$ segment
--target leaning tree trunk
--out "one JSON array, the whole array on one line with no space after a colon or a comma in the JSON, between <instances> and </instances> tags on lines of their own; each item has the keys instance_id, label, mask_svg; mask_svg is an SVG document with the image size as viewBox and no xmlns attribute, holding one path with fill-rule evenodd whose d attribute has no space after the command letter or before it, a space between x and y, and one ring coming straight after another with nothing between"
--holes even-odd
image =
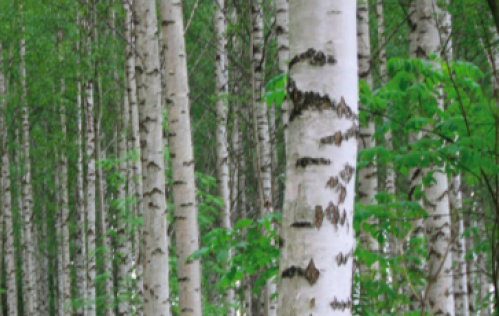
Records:
<instances>
[{"instance_id":1,"label":"leaning tree trunk","mask_svg":"<svg viewBox=\"0 0 499 316\"><path fill-rule=\"evenodd\" d=\"M6 115L6 106L5 97L7 94L7 82L3 67L3 48L0 40L0 126L2 154L2 162L1 166L3 195L1 200L2 204L3 218L5 222L5 230L6 234L5 245L5 265L6 283L7 289L6 293L7 303L6 309L9 316L17 316L18 312L18 302L16 276L16 262L14 229L14 219L12 215L11 190L9 153L8 148L8 129Z\"/></svg>"},{"instance_id":2,"label":"leaning tree trunk","mask_svg":"<svg viewBox=\"0 0 499 316\"><path fill-rule=\"evenodd\" d=\"M355 249L353 222L353 210L355 194L355 173L357 152L358 120L357 102L358 96L356 25L356 2L347 0L332 2L316 0L292 0L290 4L290 55L288 92L292 102L287 142L286 188L282 227L283 247L280 263L279 315L352 315L353 253ZM330 29L341 29L343 32L331 32Z\"/></svg>"},{"instance_id":3,"label":"leaning tree trunk","mask_svg":"<svg viewBox=\"0 0 499 316\"><path fill-rule=\"evenodd\" d=\"M162 139L163 131L163 116L161 102L161 77L160 72L157 23L155 0L137 0L136 5L136 21L137 39L140 44L137 48L143 62L136 64L137 74L140 78L141 88L139 95L139 107L140 124L143 129L144 137L141 142L141 154L144 186L143 190L144 220L144 248L145 252L144 273L144 299L145 315L150 316L169 315L168 260L167 224L166 222L167 208L165 196L165 183L163 145Z\"/></svg>"},{"instance_id":4,"label":"leaning tree trunk","mask_svg":"<svg viewBox=\"0 0 499 316\"><path fill-rule=\"evenodd\" d=\"M182 0L162 0L163 23L167 23L166 34L162 34L167 37L167 48L165 52L165 74L167 82L167 98L169 118L169 133L170 155L172 163L173 193L176 227L176 239L177 273L179 285L179 301L180 315L202 316L201 301L201 289L200 260L185 261L188 256L199 249L199 230L197 218L196 188L194 170L194 160L191 131L189 100L189 92L182 9Z\"/></svg>"},{"instance_id":5,"label":"leaning tree trunk","mask_svg":"<svg viewBox=\"0 0 499 316\"><path fill-rule=\"evenodd\" d=\"M227 229L231 229L231 209L229 185L229 169L227 119L228 107L228 80L227 57L227 48L226 27L224 13L225 9L224 4L224 0L214 0L214 18L216 38L215 72L216 82L216 123L216 173L218 194L222 199L223 205L220 211L220 218L221 228ZM235 312L232 306L234 303L234 293L233 289L229 287L224 291L225 300L224 304L229 307L227 315L233 316ZM227 261L230 262L230 252Z\"/></svg>"},{"instance_id":6,"label":"leaning tree trunk","mask_svg":"<svg viewBox=\"0 0 499 316\"><path fill-rule=\"evenodd\" d=\"M24 172L22 179L22 199L24 222L24 235L26 247L26 271L28 282L28 287L23 291L26 298L25 304L26 308L26 314L30 316L38 314L36 292L35 246L34 235L35 225L32 216L32 196L31 175L30 150L30 140L29 113L27 97L25 59L25 49L24 26L22 26L23 37L20 43L20 57L21 59L20 66L22 97L22 113L21 117L22 129L22 148Z\"/></svg>"},{"instance_id":7,"label":"leaning tree trunk","mask_svg":"<svg viewBox=\"0 0 499 316\"><path fill-rule=\"evenodd\" d=\"M359 79L366 81L371 90L373 87L370 61L371 59L369 25L369 11L367 1L359 1L357 11L357 23L358 63L359 68L358 71ZM359 196L359 202L364 205L370 205L373 201L377 192L378 181L377 180L377 169L375 163L371 162L364 168L358 170L359 176L358 192ZM367 125L360 128L360 139L358 148L359 152L368 149L375 147L375 143L373 137L375 127L374 122L370 119ZM377 254L379 250L379 246L377 241L371 234L367 232L361 226L360 240L369 252ZM361 262L360 267L360 273L365 277L375 273L374 280L379 281L379 262L374 262L372 266L368 267L365 262ZM377 220L372 216L367 220L367 224L372 225L377 225ZM374 305L374 298L370 296L369 301Z\"/></svg>"},{"instance_id":8,"label":"leaning tree trunk","mask_svg":"<svg viewBox=\"0 0 499 316\"><path fill-rule=\"evenodd\" d=\"M449 188L449 197L451 210L453 215L452 230L452 236L453 244L451 248L452 254L452 260L456 265L452 272L453 276L453 291L454 295L456 316L469 316L469 312L467 286L466 262L465 258L466 252L465 245L465 241L462 237L464 230L464 226L462 210L461 175L456 175L451 177L451 184Z\"/></svg>"}]
</instances>

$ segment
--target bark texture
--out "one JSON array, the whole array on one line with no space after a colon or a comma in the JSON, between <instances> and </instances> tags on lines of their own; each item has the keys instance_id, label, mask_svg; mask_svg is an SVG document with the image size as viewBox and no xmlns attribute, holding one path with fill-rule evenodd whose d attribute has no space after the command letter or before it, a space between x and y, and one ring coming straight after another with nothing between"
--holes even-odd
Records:
<instances>
[{"instance_id":1,"label":"bark texture","mask_svg":"<svg viewBox=\"0 0 499 316\"><path fill-rule=\"evenodd\" d=\"M292 0L289 7L290 27L290 55L288 92L294 107L290 111L290 119L286 144L286 185L282 229L283 245L280 262L279 315L352 315L353 254L355 245L353 225L353 208L355 193L355 174L357 150L358 120L358 86L356 28L356 1L327 2L316 0ZM304 97L306 93L314 93L313 101ZM341 29L343 32L331 32L330 29Z\"/></svg>"},{"instance_id":2,"label":"bark texture","mask_svg":"<svg viewBox=\"0 0 499 316\"><path fill-rule=\"evenodd\" d=\"M142 62L136 64L136 71L140 78L139 105L139 120L144 133L141 139L141 156L143 171L143 196L144 216L143 245L145 254L144 269L144 314L150 316L169 315L168 251L166 214L167 210L165 195L165 183L163 145L163 116L161 102L161 79L160 72L157 22L155 0L138 0L136 4L136 33L139 43L137 47Z\"/></svg>"},{"instance_id":3,"label":"bark texture","mask_svg":"<svg viewBox=\"0 0 499 316\"><path fill-rule=\"evenodd\" d=\"M7 146L8 142L8 134L7 121L5 115L6 103L3 97L7 95L7 81L4 73L3 64L3 49L1 41L0 43L0 110L2 110L0 114L0 127L2 150L2 162L1 166L2 178L2 200L3 218L5 222L5 232L6 236L5 243L5 268L7 291L6 295L7 301L7 315L13 316L17 316L18 312L18 307L16 273L16 264L15 239L13 227L14 227L14 219L12 215L12 204L10 174L10 163L8 150Z\"/></svg>"},{"instance_id":4,"label":"bark texture","mask_svg":"<svg viewBox=\"0 0 499 316\"><path fill-rule=\"evenodd\" d=\"M165 73L167 84L167 93L170 157L172 162L173 194L175 212L176 238L177 276L179 284L179 301L180 315L201 316L202 312L201 299L201 269L199 260L190 260L185 262L186 258L195 251L199 249L199 230L197 218L198 212L196 197L196 189L194 173L194 161L190 120L189 91L182 9L182 0L163 0L162 5L167 7L161 11L166 13L162 16L162 24L166 23L168 26L164 35L167 39L167 48L165 52Z\"/></svg>"}]
</instances>

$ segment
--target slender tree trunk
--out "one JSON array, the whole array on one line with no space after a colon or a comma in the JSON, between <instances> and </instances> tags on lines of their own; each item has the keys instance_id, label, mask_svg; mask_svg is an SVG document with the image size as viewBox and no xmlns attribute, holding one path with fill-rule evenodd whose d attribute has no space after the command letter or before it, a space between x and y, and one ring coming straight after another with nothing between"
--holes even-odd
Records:
<instances>
[{"instance_id":1,"label":"slender tree trunk","mask_svg":"<svg viewBox=\"0 0 499 316\"><path fill-rule=\"evenodd\" d=\"M227 45L224 0L214 0L214 18L216 38L215 72L216 82L216 118L217 122L216 131L216 174L218 191L218 195L222 198L223 206L220 211L220 216L221 228L227 229L231 229L231 209L229 185L229 169L227 119L228 107L228 80L227 57ZM224 304L228 307L227 315L233 316L235 312L232 306L234 303L234 293L233 289L229 288L225 290L224 296L225 300ZM230 261L230 253L227 261Z\"/></svg>"},{"instance_id":2,"label":"slender tree trunk","mask_svg":"<svg viewBox=\"0 0 499 316\"><path fill-rule=\"evenodd\" d=\"M77 170L76 179L76 214L75 237L75 259L74 257L76 274L76 296L80 301L80 306L76 310L76 316L82 316L86 315L86 306L81 303L86 302L86 290L87 286L86 269L86 252L85 223L85 206L83 180L83 164L82 141L83 134L82 127L82 115L81 111L82 105L82 101L81 80L79 70L80 60L78 57L77 62L78 71L77 76L77 93L76 116L76 123L77 127L76 136L77 159L76 166ZM79 25L79 17L77 17L77 25ZM77 49L79 52L79 45L77 40Z\"/></svg>"},{"instance_id":3,"label":"slender tree trunk","mask_svg":"<svg viewBox=\"0 0 499 316\"><path fill-rule=\"evenodd\" d=\"M325 2L318 0L291 0L290 5L290 55L288 92L293 103L288 130L285 202L282 227L284 250L281 254L280 265L279 315L352 315L353 253L355 249L353 222L353 209L355 194L355 174L357 150L358 120L357 104L358 98L357 74L356 11L356 1ZM314 95L312 99L303 97L310 92ZM341 29L343 32L331 32L330 29Z\"/></svg>"},{"instance_id":4,"label":"slender tree trunk","mask_svg":"<svg viewBox=\"0 0 499 316\"><path fill-rule=\"evenodd\" d=\"M465 254L466 256L465 241L462 237L464 230L464 224L462 216L462 203L461 182L460 175L456 175L451 177L451 184L449 188L449 195L450 205L454 220L452 224L452 236L453 244L451 249L452 251L452 260L456 265L452 272L453 276L453 291L454 295L456 316L469 316L467 285L466 265Z\"/></svg>"},{"instance_id":5,"label":"slender tree trunk","mask_svg":"<svg viewBox=\"0 0 499 316\"><path fill-rule=\"evenodd\" d=\"M132 150L138 158L132 161L133 176L135 196L136 203L135 208L135 214L138 218L142 218L143 214L142 193L143 195L142 174L142 165L140 159L141 155L139 129L139 122L137 102L137 95L135 69L135 49L132 34L132 8L127 0L123 0L123 6L126 16L124 26L124 33L130 44L125 46L126 68L126 91L128 96L129 106L129 139L131 143L130 150ZM135 285L136 296L140 298L143 296L143 271L142 266L143 262L142 225L136 225L134 245L135 243L134 267L136 276ZM143 311L143 305L139 301L136 306L136 315L141 316Z\"/></svg>"},{"instance_id":6,"label":"slender tree trunk","mask_svg":"<svg viewBox=\"0 0 499 316\"><path fill-rule=\"evenodd\" d=\"M63 257L62 224L61 194L60 192L61 186L61 181L59 161L59 156L56 151L56 158L55 177L54 182L56 189L55 207L56 229L57 251L57 315L64 315L64 278L63 265L64 267Z\"/></svg>"},{"instance_id":7,"label":"slender tree trunk","mask_svg":"<svg viewBox=\"0 0 499 316\"><path fill-rule=\"evenodd\" d=\"M373 87L370 61L371 53L369 33L369 11L367 1L359 1L357 9L357 31L359 74L359 78L367 82L368 86L372 89ZM364 205L370 205L373 201L377 192L377 169L375 163L370 162L366 167L359 170L359 180L358 191L360 203ZM367 126L360 127L360 140L358 146L359 152L363 150L375 147L375 143L372 138L375 130L374 122L370 120ZM360 239L368 251L377 254L379 251L379 246L377 241L371 234L367 232L361 226ZM370 268L363 261L360 265L360 272L363 276L375 274L374 280L379 282L379 263L375 262ZM366 223L370 225L376 225L377 221L374 217L370 217ZM369 300L374 305L374 298L370 296ZM348 164L345 168L352 168Z\"/></svg>"},{"instance_id":8,"label":"slender tree trunk","mask_svg":"<svg viewBox=\"0 0 499 316\"><path fill-rule=\"evenodd\" d=\"M288 69L287 63L289 59L289 7L289 0L275 0L276 12L276 30L278 50L278 61L279 73L283 74L287 73ZM289 120L289 103L286 98L281 105L282 111L282 115L284 134L285 140L286 138Z\"/></svg>"},{"instance_id":9,"label":"slender tree trunk","mask_svg":"<svg viewBox=\"0 0 499 316\"><path fill-rule=\"evenodd\" d=\"M7 107L4 96L7 96L7 81L4 74L3 49L1 41L0 44L0 127L2 147L2 162L1 166L3 193L2 200L3 216L5 223L6 240L5 245L5 267L7 291L6 295L7 299L7 315L12 316L17 316L18 312L18 298L16 278L16 259L14 239L14 220L12 213L10 171L10 165L8 147L8 129L5 109Z\"/></svg>"},{"instance_id":10,"label":"slender tree trunk","mask_svg":"<svg viewBox=\"0 0 499 316\"><path fill-rule=\"evenodd\" d=\"M141 138L141 152L144 186L143 190L144 202L144 245L145 251L144 274L144 299L145 315L152 316L169 315L168 258L168 245L166 233L167 227L166 219L167 211L165 196L165 183L163 145L162 139L163 131L163 119L161 103L161 82L160 73L157 23L155 1L151 0L137 0L136 23L137 37L139 42L138 51L142 58L142 63L136 63L137 74L140 78L139 103L140 124L143 128L143 134Z\"/></svg>"},{"instance_id":11,"label":"slender tree trunk","mask_svg":"<svg viewBox=\"0 0 499 316\"><path fill-rule=\"evenodd\" d=\"M36 288L35 250L35 243L33 237L35 226L32 216L32 196L31 177L30 148L29 117L29 111L27 101L26 76L25 63L25 39L22 37L20 44L20 57L21 59L20 66L22 97L22 114L21 118L22 128L22 146L24 173L22 177L22 191L25 241L26 247L26 271L28 283L28 287L23 291L26 296L26 313L28 316L37 315L38 311L37 307ZM24 26L22 26L22 31L24 37Z\"/></svg>"},{"instance_id":12,"label":"slender tree trunk","mask_svg":"<svg viewBox=\"0 0 499 316\"><path fill-rule=\"evenodd\" d=\"M472 253L473 249L473 240L474 236L473 231L469 230L472 226L472 221L471 216L474 207L467 207L464 217L465 218L464 225L466 230L470 231L470 235L465 237L465 242L466 254L472 254L466 261L467 288L468 300L468 305L469 315L475 315L476 308L475 287L475 272L476 262L474 254Z\"/></svg>"},{"instance_id":13,"label":"slender tree trunk","mask_svg":"<svg viewBox=\"0 0 499 316\"><path fill-rule=\"evenodd\" d=\"M200 260L185 261L188 256L199 249L199 230L197 218L198 212L196 200L196 187L194 175L194 160L191 130L189 100L189 91L182 8L182 0L162 0L163 9L162 24L167 23L168 27L163 35L167 37L167 48L165 52L165 74L167 82L167 99L169 118L169 133L170 157L172 162L173 194L175 212L176 238L177 273L179 285L179 301L180 315L202 316L201 299L201 273Z\"/></svg>"},{"instance_id":14,"label":"slender tree trunk","mask_svg":"<svg viewBox=\"0 0 499 316\"><path fill-rule=\"evenodd\" d=\"M128 209L126 201L126 181L128 172L127 167L127 162L124 158L127 152L127 128L129 109L128 99L125 95L123 105L121 105L119 87L119 80L116 69L114 75L116 85L119 114L119 125L118 156L120 160L119 167L119 171L123 180L119 184L117 190L119 203L118 212L118 229L117 233L118 237L118 292L119 299L118 315L123 316L127 316L130 309L129 301L125 296L128 289L127 280L127 276L129 269L129 259L130 249L128 249L128 227L127 223L128 213Z\"/></svg>"},{"instance_id":15,"label":"slender tree trunk","mask_svg":"<svg viewBox=\"0 0 499 316\"><path fill-rule=\"evenodd\" d=\"M251 39L252 83L253 105L253 119L257 149L257 165L258 187L260 199L260 216L262 219L265 215L273 212L272 183L272 169L271 146L267 108L265 103L261 104L260 101L264 93L265 81L264 83L265 69L264 36L263 21L264 17L262 4L262 0L257 0L252 2L251 13L251 22L252 28ZM264 310L265 316L272 316L276 315L277 309L276 301L271 300L272 295L276 292L276 286L271 279L269 280L264 290Z\"/></svg>"},{"instance_id":16,"label":"slender tree trunk","mask_svg":"<svg viewBox=\"0 0 499 316\"><path fill-rule=\"evenodd\" d=\"M487 275L488 275L489 271L487 268L487 254L482 251L478 253L477 260L477 265L479 273L478 281L480 286L479 289L479 296L480 302L479 307L481 307L480 312L480 316L487 316L491 315L490 310L490 295L489 297L490 289L490 282ZM483 225L487 225L484 222Z\"/></svg>"},{"instance_id":17,"label":"slender tree trunk","mask_svg":"<svg viewBox=\"0 0 499 316\"><path fill-rule=\"evenodd\" d=\"M84 88L86 97L85 112L85 120L86 124L85 133L86 138L85 145L87 160L87 171L86 175L87 191L86 199L87 229L86 231L88 243L87 266L88 271L87 282L87 298L88 302L87 313L88 316L96 316L96 310L95 304L96 292L95 282L96 272L96 236L95 232L96 224L96 180L95 157L95 140L94 117L93 83L91 79L85 83Z\"/></svg>"}]
</instances>

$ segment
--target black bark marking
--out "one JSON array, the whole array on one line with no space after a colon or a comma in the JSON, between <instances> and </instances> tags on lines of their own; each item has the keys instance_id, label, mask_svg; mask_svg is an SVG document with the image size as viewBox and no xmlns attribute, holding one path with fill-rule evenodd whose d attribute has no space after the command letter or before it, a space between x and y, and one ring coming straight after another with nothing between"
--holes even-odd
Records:
<instances>
[{"instance_id":1,"label":"black bark marking","mask_svg":"<svg viewBox=\"0 0 499 316\"><path fill-rule=\"evenodd\" d=\"M344 202L346 198L346 188L342 185L340 184L338 188L339 192L340 190L338 205L344 203Z\"/></svg>"},{"instance_id":2,"label":"black bark marking","mask_svg":"<svg viewBox=\"0 0 499 316\"><path fill-rule=\"evenodd\" d=\"M310 285L312 285L316 283L320 275L320 273L318 269L315 266L313 259L311 259L305 271L305 279L307 280Z\"/></svg>"},{"instance_id":3,"label":"black bark marking","mask_svg":"<svg viewBox=\"0 0 499 316\"><path fill-rule=\"evenodd\" d=\"M303 157L305 158L301 158L297 159L296 164L296 168L300 167L304 168L308 166L309 165L330 165L331 163L330 159L321 158L317 158Z\"/></svg>"},{"instance_id":4,"label":"black bark marking","mask_svg":"<svg viewBox=\"0 0 499 316\"><path fill-rule=\"evenodd\" d=\"M324 218L324 214L323 210L321 206L316 206L315 209L315 223L317 228L320 229Z\"/></svg>"},{"instance_id":5,"label":"black bark marking","mask_svg":"<svg viewBox=\"0 0 499 316\"><path fill-rule=\"evenodd\" d=\"M350 253L344 254L340 252L336 257L336 261L338 265L338 266L345 265L346 265L349 259L352 255L353 251L348 252Z\"/></svg>"},{"instance_id":6,"label":"black bark marking","mask_svg":"<svg viewBox=\"0 0 499 316\"><path fill-rule=\"evenodd\" d=\"M354 174L355 170L355 168L354 168L347 163L345 167L340 173L340 177L347 183L349 183Z\"/></svg>"},{"instance_id":7,"label":"black bark marking","mask_svg":"<svg viewBox=\"0 0 499 316\"><path fill-rule=\"evenodd\" d=\"M437 198L437 201L441 202L440 201L446 196L444 195L448 195L449 192L448 191L447 189L442 195Z\"/></svg>"},{"instance_id":8,"label":"black bark marking","mask_svg":"<svg viewBox=\"0 0 499 316\"><path fill-rule=\"evenodd\" d=\"M187 184L185 181L179 180L177 180L173 182L173 185L176 185Z\"/></svg>"},{"instance_id":9,"label":"black bark marking","mask_svg":"<svg viewBox=\"0 0 499 316\"><path fill-rule=\"evenodd\" d=\"M316 110L320 111L327 110L332 110L337 112L341 119L343 116L349 119L358 119L358 115L354 114L352 110L345 102L344 98L342 96L339 103L331 100L327 94L322 96L322 94L311 91L302 92L298 89L294 80L290 78L287 87L287 91L290 98L293 103L293 107L290 112L289 122L291 122L305 110Z\"/></svg>"},{"instance_id":10,"label":"black bark marking","mask_svg":"<svg viewBox=\"0 0 499 316\"><path fill-rule=\"evenodd\" d=\"M291 227L298 228L311 228L313 223L309 222L298 221L293 223L292 222Z\"/></svg>"},{"instance_id":11,"label":"black bark marking","mask_svg":"<svg viewBox=\"0 0 499 316\"><path fill-rule=\"evenodd\" d=\"M305 276L304 275L304 269L297 267L293 265L293 266L290 267L284 270L281 275L282 278L292 278L296 276L301 277Z\"/></svg>"},{"instance_id":12,"label":"black bark marking","mask_svg":"<svg viewBox=\"0 0 499 316\"><path fill-rule=\"evenodd\" d=\"M340 219L340 225L343 226L344 226L344 225L346 221L346 211L344 208L342 215Z\"/></svg>"},{"instance_id":13,"label":"black bark marking","mask_svg":"<svg viewBox=\"0 0 499 316\"><path fill-rule=\"evenodd\" d=\"M330 202L327 208L326 209L326 216L329 221L334 225L337 231L339 219L340 217L339 212L339 208L331 202Z\"/></svg>"},{"instance_id":14,"label":"black bark marking","mask_svg":"<svg viewBox=\"0 0 499 316\"><path fill-rule=\"evenodd\" d=\"M333 145L340 146L343 141L347 141L350 139L355 139L359 136L359 131L358 126L354 123L350 129L349 129L344 133L343 133L339 131L332 135L320 138L320 144L323 145Z\"/></svg>"},{"instance_id":15,"label":"black bark marking","mask_svg":"<svg viewBox=\"0 0 499 316\"><path fill-rule=\"evenodd\" d=\"M303 54L295 55L290 61L288 70L291 70L292 67L298 63L304 61L309 60L309 64L313 65L323 66L327 63L334 64L338 61L332 55L328 55L321 51L317 51L313 48L309 48L306 52L302 53Z\"/></svg>"},{"instance_id":16,"label":"black bark marking","mask_svg":"<svg viewBox=\"0 0 499 316\"><path fill-rule=\"evenodd\" d=\"M326 188L328 188L328 187L332 189L333 189L337 186L339 182L338 177L330 177L330 178L326 184Z\"/></svg>"},{"instance_id":17,"label":"black bark marking","mask_svg":"<svg viewBox=\"0 0 499 316\"><path fill-rule=\"evenodd\" d=\"M314 308L315 306L315 298L312 298L310 301L310 305L309 303L310 308Z\"/></svg>"},{"instance_id":18,"label":"black bark marking","mask_svg":"<svg viewBox=\"0 0 499 316\"><path fill-rule=\"evenodd\" d=\"M343 311L346 309L352 309L353 307L352 301L349 299L346 301L338 301L336 297L335 296L333 302L330 303L331 308L334 310L340 309Z\"/></svg>"}]
</instances>

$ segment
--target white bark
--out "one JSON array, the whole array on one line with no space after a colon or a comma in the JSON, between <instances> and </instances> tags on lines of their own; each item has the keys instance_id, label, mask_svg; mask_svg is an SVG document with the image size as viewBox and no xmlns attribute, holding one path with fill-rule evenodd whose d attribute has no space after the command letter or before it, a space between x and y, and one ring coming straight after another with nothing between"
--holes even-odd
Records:
<instances>
[{"instance_id":1,"label":"white bark","mask_svg":"<svg viewBox=\"0 0 499 316\"><path fill-rule=\"evenodd\" d=\"M87 263L87 298L88 302L87 311L88 316L96 316L95 300L96 296L96 286L95 282L96 272L96 258L95 254L96 246L96 236L95 232L96 226L96 180L95 157L95 139L94 116L93 83L91 79L85 83L84 88L86 97L85 112L85 120L86 124L85 132L86 140L85 145L87 160L86 180L87 186L86 203L87 225L86 233L88 242Z\"/></svg>"},{"instance_id":2,"label":"white bark","mask_svg":"<svg viewBox=\"0 0 499 316\"><path fill-rule=\"evenodd\" d=\"M61 187L61 180L59 162L59 156L57 152L55 153L57 165L55 168L55 176L54 183L56 188L55 207L56 226L57 256L57 303L56 307L57 315L62 316L64 315L64 287L63 256L62 225L63 227L62 220L61 197L60 189Z\"/></svg>"},{"instance_id":3,"label":"white bark","mask_svg":"<svg viewBox=\"0 0 499 316\"><path fill-rule=\"evenodd\" d=\"M289 59L289 0L275 0L276 20L276 29L278 52L278 66L280 74L287 73L288 69L287 63ZM286 139L287 132L289 120L289 104L286 98L281 106L282 108L282 115L284 134Z\"/></svg>"},{"instance_id":4,"label":"white bark","mask_svg":"<svg viewBox=\"0 0 499 316\"><path fill-rule=\"evenodd\" d=\"M268 112L266 103L260 103L261 99L264 94L265 82L264 28L263 20L264 16L262 0L257 0L252 2L251 13L251 23L252 27L251 42L252 46L250 56L252 64L252 83L253 105L253 121L255 133L255 138L257 141L257 171L258 184L260 217L273 212L272 183L272 169L271 146L269 130ZM271 300L272 295L276 292L276 285L273 280L269 280L264 290L264 310L265 316L272 316L276 315L277 307L276 301Z\"/></svg>"},{"instance_id":5,"label":"white bark","mask_svg":"<svg viewBox=\"0 0 499 316\"><path fill-rule=\"evenodd\" d=\"M118 237L118 294L119 298L118 315L123 316L127 316L130 310L129 302L125 297L125 293L128 291L127 276L129 270L130 260L129 255L131 249L128 249L128 226L126 220L128 217L128 208L126 205L126 193L125 188L128 170L126 161L124 158L127 152L127 141L126 137L129 107L128 103L128 99L125 95L123 106L119 102L118 105L121 109L119 126L118 153L118 158L121 159L119 165L119 171L123 180L123 181L119 183L117 190L118 196L117 196L121 206L118 209L118 229L117 233ZM115 70L115 75L116 85L118 78L117 73ZM117 90L117 95L119 95L119 90ZM119 85L115 88L119 89Z\"/></svg>"},{"instance_id":6,"label":"white bark","mask_svg":"<svg viewBox=\"0 0 499 316\"><path fill-rule=\"evenodd\" d=\"M165 197L165 181L162 133L163 129L163 119L161 103L161 84L159 58L157 21L155 4L154 0L138 0L136 4L136 28L139 45L137 47L138 51L142 58L142 63L136 63L137 74L140 78L139 102L140 106L139 111L140 125L144 128L141 137L141 155L143 171L144 223L144 248L145 252L144 273L144 301L145 315L150 316L169 315L168 262L168 245L166 233L167 225L166 221L167 209Z\"/></svg>"},{"instance_id":7,"label":"white bark","mask_svg":"<svg viewBox=\"0 0 499 316\"><path fill-rule=\"evenodd\" d=\"M175 212L176 237L177 275L179 283L179 301L180 315L201 316L202 312L201 303L201 269L199 260L193 260L185 262L186 258L195 251L199 249L199 230L197 218L196 188L194 174L194 161L191 130L189 102L189 91L182 9L182 0L162 0L163 9L162 24L167 23L168 27L163 35L167 38L167 48L165 52L165 74L167 82L167 98L169 118L169 133L170 155L172 163L173 193Z\"/></svg>"},{"instance_id":8,"label":"white bark","mask_svg":"<svg viewBox=\"0 0 499 316\"><path fill-rule=\"evenodd\" d=\"M473 239L474 235L471 230L470 236L465 238L465 246L466 254L471 253L471 258L466 260L467 289L468 299L468 305L469 315L474 315L476 310L475 285L475 276L476 262L474 254L472 252L473 250ZM467 211L465 215L465 230L469 230L472 226L471 217L473 207L467 207Z\"/></svg>"},{"instance_id":9,"label":"white bark","mask_svg":"<svg viewBox=\"0 0 499 316\"><path fill-rule=\"evenodd\" d=\"M216 80L216 118L217 122L216 131L216 173L218 194L222 199L223 205L220 211L220 216L221 228L228 229L232 228L231 221L231 209L229 185L229 169L227 119L228 105L228 81L227 58L227 48L226 27L224 14L225 10L224 4L224 0L214 0L214 15L213 17L215 26L216 40L215 74ZM234 303L234 292L232 288L227 288L224 294L225 304L228 308L227 315L233 316L235 312L232 306ZM230 261L230 252L227 260Z\"/></svg>"},{"instance_id":10,"label":"white bark","mask_svg":"<svg viewBox=\"0 0 499 316\"><path fill-rule=\"evenodd\" d=\"M24 233L26 257L26 269L27 287L23 290L25 297L26 314L29 316L36 315L37 311L36 280L35 257L35 245L33 237L35 226L32 217L32 197L30 156L29 111L27 101L26 76L25 63L25 49L24 26L22 26L23 37L20 43L20 68L22 97L22 112L21 116L22 132L22 148L24 171L22 178L22 199L24 222Z\"/></svg>"},{"instance_id":11,"label":"white bark","mask_svg":"<svg viewBox=\"0 0 499 316\"><path fill-rule=\"evenodd\" d=\"M76 297L80 302L84 302L86 299L86 289L87 285L86 274L86 247L84 227L85 227L85 210L83 180L83 164L82 141L83 134L82 127L82 115L81 111L82 105L82 101L80 69L80 58L77 58L77 83L76 122L77 129L76 132L76 148L77 154L76 171L76 198L75 196L76 212L75 239L75 249L74 264L76 272ZM76 316L82 316L86 315L86 307L82 306L76 309ZM80 18L77 14L77 25L80 26ZM80 51L79 41L77 41L77 51Z\"/></svg>"},{"instance_id":12,"label":"white bark","mask_svg":"<svg viewBox=\"0 0 499 316\"><path fill-rule=\"evenodd\" d=\"M367 2L362 1L358 3L357 12L357 38L358 46L359 78L367 82L371 90L373 86L370 63L370 49L369 26L369 12ZM377 169L375 163L371 163L366 167L358 170L359 176L359 184L358 191L360 203L367 205L372 204L377 190ZM374 122L370 121L367 126L360 128L360 137L358 147L359 151L375 147L375 143L373 139L374 129ZM380 250L377 240L370 234L361 229L361 241L370 252L376 253ZM376 272L379 268L379 265L376 261L372 267L366 267L363 262L360 266L362 274L370 274L372 269ZM368 224L373 225L377 223L373 216L367 220Z\"/></svg>"},{"instance_id":13,"label":"white bark","mask_svg":"<svg viewBox=\"0 0 499 316\"><path fill-rule=\"evenodd\" d=\"M424 170L425 174L432 172L436 183L432 183L424 189L428 201L425 206L429 217L426 221L426 228L428 244L428 280L430 284L427 295L429 304L428 309L434 314L455 315L454 296L449 294L453 286L451 275L452 265L452 259L448 250L451 239L451 229L447 175L437 172L437 167L433 165ZM417 45L416 49L417 57L427 59L431 53L439 54L448 43L446 34L439 34L439 29L446 30L441 26L442 22L448 23L449 15L438 7L436 0L417 0ZM439 104L443 110L443 102Z\"/></svg>"},{"instance_id":14,"label":"white bark","mask_svg":"<svg viewBox=\"0 0 499 316\"><path fill-rule=\"evenodd\" d=\"M355 249L353 222L353 209L355 193L355 174L357 150L358 120L357 104L358 100L356 24L356 1L327 2L316 0L293 0L290 4L290 49L291 55L288 91L293 104L287 138L286 186L282 230L284 246L280 261L279 315L352 315L353 253ZM331 32L330 29L341 29L343 32Z\"/></svg>"},{"instance_id":15,"label":"white bark","mask_svg":"<svg viewBox=\"0 0 499 316\"><path fill-rule=\"evenodd\" d=\"M451 184L449 188L449 198L451 210L453 215L452 232L452 236L453 244L451 249L452 251L452 261L456 265L452 272L453 276L453 291L455 302L455 316L469 316L466 265L465 257L466 253L465 245L465 241L462 237L464 230L464 225L462 211L461 177L458 175L451 178Z\"/></svg>"},{"instance_id":16,"label":"white bark","mask_svg":"<svg viewBox=\"0 0 499 316\"><path fill-rule=\"evenodd\" d=\"M479 276L478 275L479 289L479 294L478 299L479 297L480 302L478 306L481 308L479 312L480 316L487 316L491 315L490 310L490 298L489 294L490 290L490 282L487 275L490 272L487 268L487 254L482 251L478 253L477 260L477 264ZM487 225L484 221L482 225ZM486 236L486 234L481 235ZM484 238L486 237L479 237Z\"/></svg>"},{"instance_id":17,"label":"white bark","mask_svg":"<svg viewBox=\"0 0 499 316\"><path fill-rule=\"evenodd\" d=\"M0 129L2 149L2 162L1 166L3 191L2 200L3 216L5 223L6 240L5 243L5 267L7 291L6 295L7 301L7 315L12 316L17 316L18 310L17 301L18 303L16 276L16 258L14 240L14 220L12 216L11 190L10 175L10 164L7 146L8 143L7 122L4 111L7 105L4 97L7 95L7 82L3 70L3 49L1 41L0 44L0 110L2 110L0 114Z\"/></svg>"},{"instance_id":18,"label":"white bark","mask_svg":"<svg viewBox=\"0 0 499 316\"><path fill-rule=\"evenodd\" d=\"M129 106L129 138L131 142L130 149L140 158L132 162L135 198L135 214L138 218L142 218L143 214L143 204L142 165L140 160L141 152L140 147L139 122L137 100L136 78L135 73L135 52L134 41L132 35L132 8L127 0L122 2L126 16L124 26L124 33L130 44L125 46L126 68L126 91L128 96ZM141 225L137 225L134 242L135 246L134 261L134 267L136 276L135 285L135 293L137 297L142 298L143 294L143 251L142 234L143 230ZM139 301L136 306L136 315L141 316L143 312L143 305Z\"/></svg>"}]
</instances>

